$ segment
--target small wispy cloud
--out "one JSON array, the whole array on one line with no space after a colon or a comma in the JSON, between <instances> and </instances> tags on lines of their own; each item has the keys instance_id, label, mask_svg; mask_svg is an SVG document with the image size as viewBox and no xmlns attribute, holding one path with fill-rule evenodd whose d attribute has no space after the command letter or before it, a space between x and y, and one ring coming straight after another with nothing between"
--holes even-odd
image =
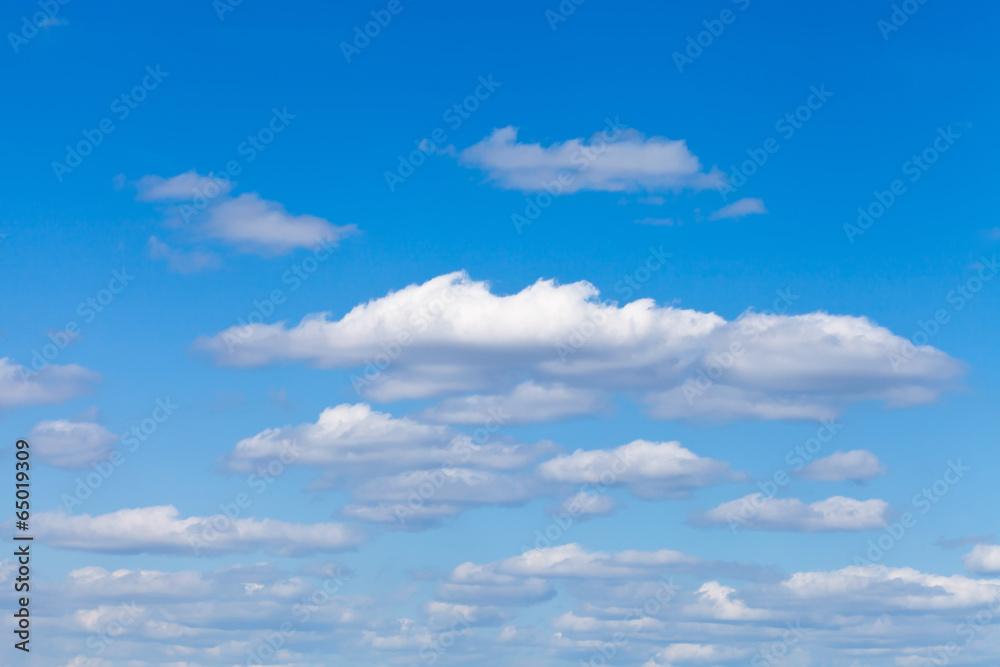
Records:
<instances>
[{"instance_id":1,"label":"small wispy cloud","mask_svg":"<svg viewBox=\"0 0 1000 667\"><path fill-rule=\"evenodd\" d=\"M745 198L736 201L716 211L709 216L709 220L713 221L724 219L737 219L748 215L759 214L767 214L768 212L762 200L758 198Z\"/></svg>"},{"instance_id":2,"label":"small wispy cloud","mask_svg":"<svg viewBox=\"0 0 1000 667\"><path fill-rule=\"evenodd\" d=\"M218 268L221 264L220 258L216 255L196 250L187 252L174 249L152 235L148 242L148 249L150 257L155 260L167 261L169 270L179 273L193 273L208 269Z\"/></svg>"}]
</instances>

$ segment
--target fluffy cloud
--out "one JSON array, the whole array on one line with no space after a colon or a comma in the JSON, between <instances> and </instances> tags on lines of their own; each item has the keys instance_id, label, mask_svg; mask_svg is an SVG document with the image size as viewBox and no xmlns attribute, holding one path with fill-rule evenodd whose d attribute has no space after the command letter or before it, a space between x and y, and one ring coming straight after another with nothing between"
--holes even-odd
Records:
<instances>
[{"instance_id":1,"label":"fluffy cloud","mask_svg":"<svg viewBox=\"0 0 1000 667\"><path fill-rule=\"evenodd\" d=\"M721 173L716 170L705 172L698 158L690 152L685 142L656 136L647 138L635 131L626 129L615 122L588 140L578 138L543 146L538 143L521 143L517 141L518 128L508 127L496 129L483 140L459 153L460 164L486 172L488 179L503 188L527 191L542 191L548 186L564 193L585 190L608 191L656 191L690 189L698 190L715 187L723 181Z\"/></svg>"},{"instance_id":2,"label":"fluffy cloud","mask_svg":"<svg viewBox=\"0 0 1000 667\"><path fill-rule=\"evenodd\" d=\"M815 460L804 467L798 472L799 476L806 479L817 481L835 482L849 480L867 480L887 474L887 470L875 455L865 450L853 450L848 452L837 451L827 457Z\"/></svg>"},{"instance_id":3,"label":"fluffy cloud","mask_svg":"<svg viewBox=\"0 0 1000 667\"><path fill-rule=\"evenodd\" d=\"M724 219L736 219L754 214L766 214L768 212L762 200L757 198L744 198L736 201L716 211L709 216L709 220L713 221Z\"/></svg>"},{"instance_id":4,"label":"fluffy cloud","mask_svg":"<svg viewBox=\"0 0 1000 667\"><path fill-rule=\"evenodd\" d=\"M972 579L958 575L944 576L924 573L912 568L895 568L880 565L848 566L840 570L801 572L792 575L772 592L784 602L809 605L830 604L830 611L846 608L859 609L863 605L869 606L872 611L895 611L926 612L970 608L1000 603L1000 580L988 580Z\"/></svg>"},{"instance_id":5,"label":"fluffy cloud","mask_svg":"<svg viewBox=\"0 0 1000 667\"><path fill-rule=\"evenodd\" d=\"M298 524L269 519L238 518L234 520L224 515L181 518L176 507L169 505L122 510L97 516L44 512L35 517L34 526L38 540L50 547L109 553L149 553L179 555L215 555L233 553L250 553L262 550L272 554L293 556L340 551L354 548L365 540L363 533L356 528L340 523Z\"/></svg>"},{"instance_id":6,"label":"fluffy cloud","mask_svg":"<svg viewBox=\"0 0 1000 667\"><path fill-rule=\"evenodd\" d=\"M70 469L81 469L108 458L112 451L112 446L119 438L100 424L85 422L72 422L64 420L42 421L31 429L28 439L40 460L52 466Z\"/></svg>"},{"instance_id":7,"label":"fluffy cloud","mask_svg":"<svg viewBox=\"0 0 1000 667\"><path fill-rule=\"evenodd\" d=\"M469 435L444 425L430 424L407 417L397 418L363 404L343 404L323 411L316 422L268 429L240 441L222 461L222 470L244 474L275 464L313 468L320 473L308 489L346 489L353 500L341 509L344 516L394 527L422 528L482 505L517 505L546 496L567 494L580 485L608 487L620 484L639 497L654 499L685 497L693 489L743 478L733 473L727 463L697 456L676 442L654 443L640 440L612 449L578 450L568 455L559 455L563 450L548 440L533 444L516 443L480 426ZM597 496L581 491L561 506L574 516L610 514L616 507L610 496Z\"/></svg>"},{"instance_id":8,"label":"fluffy cloud","mask_svg":"<svg viewBox=\"0 0 1000 667\"><path fill-rule=\"evenodd\" d=\"M723 621L749 621L773 618L775 614L767 610L750 608L744 601L736 596L737 591L733 588L721 585L718 581L710 581L703 584L695 593L696 602L685 606L685 614L691 617L701 617Z\"/></svg>"},{"instance_id":9,"label":"fluffy cloud","mask_svg":"<svg viewBox=\"0 0 1000 667\"><path fill-rule=\"evenodd\" d=\"M367 403L341 405L325 409L315 423L269 429L240 441L224 461L225 470L236 472L250 472L259 465L277 459L288 465L329 468L328 481L349 476L369 475L421 469L434 470L446 465L501 470L517 470L532 464L538 457L555 450L553 444L545 442L534 445L510 443L488 433L468 435L445 426L430 424L373 410Z\"/></svg>"},{"instance_id":10,"label":"fluffy cloud","mask_svg":"<svg viewBox=\"0 0 1000 667\"><path fill-rule=\"evenodd\" d=\"M889 504L880 499L860 500L838 496L807 504L796 498L766 498L760 493L754 493L739 499L723 503L715 508L695 515L694 522L707 525L738 525L741 529L758 530L810 532L871 530L882 527L888 520Z\"/></svg>"},{"instance_id":11,"label":"fluffy cloud","mask_svg":"<svg viewBox=\"0 0 1000 667\"><path fill-rule=\"evenodd\" d=\"M372 410L368 404L345 404L324 410L316 422L267 430L240 441L223 462L223 469L232 472L249 472L277 460L283 465L316 468L322 473L311 485L310 489L347 488L354 502L343 507L344 516L400 527L423 527L483 504L519 504L546 494L548 490L529 472L523 472L540 458L558 451L554 443L545 442L529 445L511 442L486 430L468 435L443 425L429 424Z\"/></svg>"},{"instance_id":12,"label":"fluffy cloud","mask_svg":"<svg viewBox=\"0 0 1000 667\"><path fill-rule=\"evenodd\" d=\"M1000 574L1000 546L996 545L978 544L967 554L962 557L963 564L967 571L978 574L988 574L993 575Z\"/></svg>"},{"instance_id":13,"label":"fluffy cloud","mask_svg":"<svg viewBox=\"0 0 1000 667\"><path fill-rule=\"evenodd\" d=\"M452 273L357 306L338 320L325 313L310 315L293 327L280 323L229 330L195 341L195 348L210 353L221 364L245 368L295 360L326 368L359 368L351 383L366 395L381 401L482 392L505 394L528 381L553 393L563 384L579 391L635 394L658 418L759 419L814 419L833 417L855 402L874 400L895 407L935 401L964 370L962 364L932 346L917 347L908 364L894 371L888 357L908 345L906 340L864 318L821 313L773 316L747 312L732 322L712 314L658 305L646 298L623 305L599 302L597 289L585 282L562 285L543 280L513 295L493 295L486 283L471 281L465 273ZM464 419L496 398L485 397L448 404L443 412Z\"/></svg>"},{"instance_id":14,"label":"fluffy cloud","mask_svg":"<svg viewBox=\"0 0 1000 667\"><path fill-rule=\"evenodd\" d=\"M75 364L62 365L48 364L37 372L19 365L5 357L0 359L0 408L10 408L26 406L60 403L74 397L93 392L92 386L100 377L95 373Z\"/></svg>"},{"instance_id":15,"label":"fluffy cloud","mask_svg":"<svg viewBox=\"0 0 1000 667\"><path fill-rule=\"evenodd\" d=\"M231 183L191 171L168 178L145 176L136 183L140 201L169 203L178 205L171 211L186 223L193 223L197 233L206 238L222 241L244 252L265 255L285 254L297 248L314 248L324 243L334 244L344 237L357 231L355 225L337 226L317 216L291 214L279 203L263 199L256 193L245 193L235 197L231 196ZM169 259L176 256L176 251L167 252L159 241L151 250ZM185 260L180 265L190 264L190 257Z\"/></svg>"},{"instance_id":16,"label":"fluffy cloud","mask_svg":"<svg viewBox=\"0 0 1000 667\"><path fill-rule=\"evenodd\" d=\"M676 442L657 443L638 440L611 450L577 450L570 455L558 457L540 464L538 471L542 479L575 484L589 483L607 486L618 484L627 486L632 493L643 498L684 497L693 489L741 478L731 471L729 464L696 455Z\"/></svg>"}]
</instances>

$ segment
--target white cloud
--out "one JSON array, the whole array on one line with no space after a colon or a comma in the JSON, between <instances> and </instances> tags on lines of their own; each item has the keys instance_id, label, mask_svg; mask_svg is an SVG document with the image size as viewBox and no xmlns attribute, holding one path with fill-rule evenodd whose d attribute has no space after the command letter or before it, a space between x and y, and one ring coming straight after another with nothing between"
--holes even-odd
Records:
<instances>
[{"instance_id":1,"label":"white cloud","mask_svg":"<svg viewBox=\"0 0 1000 667\"><path fill-rule=\"evenodd\" d=\"M665 568L680 566L689 566L698 564L700 560L677 551L665 549L656 551L625 551L613 553L587 551L574 542L566 545L530 550L520 555L496 562L494 566L497 573L526 577L589 578L626 578L651 574Z\"/></svg>"},{"instance_id":2,"label":"white cloud","mask_svg":"<svg viewBox=\"0 0 1000 667\"><path fill-rule=\"evenodd\" d=\"M859 500L838 496L807 504L796 498L766 498L760 493L754 493L739 499L723 503L696 516L696 522L705 524L728 525L735 521L741 529L807 532L868 530L880 528L888 521L889 504L879 499Z\"/></svg>"},{"instance_id":3,"label":"white cloud","mask_svg":"<svg viewBox=\"0 0 1000 667\"><path fill-rule=\"evenodd\" d=\"M65 514L60 512L43 512L35 516L34 526L37 538L50 547L107 553L149 553L179 555L214 555L236 553L250 553L261 550L278 555L293 556L340 551L354 548L364 542L364 534L356 528L340 523L297 524L271 519L238 518L234 520L222 515L181 518L176 507L168 505L121 510L98 516Z\"/></svg>"},{"instance_id":4,"label":"white cloud","mask_svg":"<svg viewBox=\"0 0 1000 667\"><path fill-rule=\"evenodd\" d=\"M28 438L33 450L40 460L52 466L70 469L79 469L86 468L97 462L107 460L113 450L112 446L119 438L100 424L85 422L72 422L64 420L42 421L34 426L30 432Z\"/></svg>"},{"instance_id":5,"label":"white cloud","mask_svg":"<svg viewBox=\"0 0 1000 667\"><path fill-rule=\"evenodd\" d=\"M748 215L759 214L767 214L768 212L762 200L757 198L742 198L716 211L709 216L709 220L714 221L724 219L737 219Z\"/></svg>"},{"instance_id":6,"label":"white cloud","mask_svg":"<svg viewBox=\"0 0 1000 667\"><path fill-rule=\"evenodd\" d=\"M346 489L352 501L342 508L341 515L398 528L422 528L475 507L486 505L518 505L544 496L561 495L582 484L608 486L621 485L642 498L672 498L686 496L693 489L744 477L734 474L727 463L697 456L677 443L654 443L640 440L612 449L578 450L572 454L553 457L563 450L548 440L532 444L517 443L481 428L468 435L446 426L425 423L408 417L397 418L363 404L343 404L323 411L316 422L268 429L240 441L221 463L226 472L248 473L279 460L283 466L309 467L320 471L308 490ZM559 511L571 511L576 516L609 515L616 507L611 497L581 493L565 501Z\"/></svg>"},{"instance_id":7,"label":"white cloud","mask_svg":"<svg viewBox=\"0 0 1000 667\"><path fill-rule=\"evenodd\" d=\"M732 472L728 463L698 456L676 442L655 443L643 440L637 440L612 450L576 450L571 455L558 457L543 463L537 469L542 479L575 484L589 483L607 486L620 484L627 486L632 493L643 498L665 498L686 496L693 489L741 478Z\"/></svg>"},{"instance_id":8,"label":"white cloud","mask_svg":"<svg viewBox=\"0 0 1000 667\"><path fill-rule=\"evenodd\" d=\"M967 571L977 574L986 575L995 575L1000 574L1000 546L996 545L978 544L967 554L962 557L962 561L964 566Z\"/></svg>"},{"instance_id":9,"label":"white cloud","mask_svg":"<svg viewBox=\"0 0 1000 667\"><path fill-rule=\"evenodd\" d=\"M220 258L213 254L196 250L187 252L174 249L154 236L151 236L147 245L150 257L155 260L166 261L170 270L179 273L192 273L207 269L218 268L221 264Z\"/></svg>"},{"instance_id":10,"label":"white cloud","mask_svg":"<svg viewBox=\"0 0 1000 667\"><path fill-rule=\"evenodd\" d=\"M517 386L507 395L475 395L448 399L425 411L425 417L433 421L456 424L483 424L492 418L502 425L508 425L538 422L549 422L596 413L606 406L606 397L594 390L577 389L563 384L541 385L528 381Z\"/></svg>"},{"instance_id":11,"label":"white cloud","mask_svg":"<svg viewBox=\"0 0 1000 667\"><path fill-rule=\"evenodd\" d=\"M136 184L139 200L149 202L189 202L203 200L210 200L221 195L227 195L231 190L234 183L211 176L201 176L194 169L172 177L166 178L155 175L144 176Z\"/></svg>"},{"instance_id":12,"label":"white cloud","mask_svg":"<svg viewBox=\"0 0 1000 667\"><path fill-rule=\"evenodd\" d=\"M874 454L865 450L854 450L846 452L838 450L829 456L824 458L816 459L801 469L798 473L801 478L817 481L835 482L849 480L867 480L887 474L887 470Z\"/></svg>"},{"instance_id":13,"label":"white cloud","mask_svg":"<svg viewBox=\"0 0 1000 667\"><path fill-rule=\"evenodd\" d=\"M716 169L705 173L697 157L689 151L685 142L656 136L647 138L633 130L610 127L587 140L578 138L543 146L539 143L518 143L516 128L510 126L496 129L482 141L459 152L460 164L485 171L488 179L503 188L527 191L542 191L549 184L557 184L563 193L585 190L608 191L656 191L688 189L700 190L717 186L724 178Z\"/></svg>"},{"instance_id":14,"label":"white cloud","mask_svg":"<svg viewBox=\"0 0 1000 667\"><path fill-rule=\"evenodd\" d=\"M780 584L775 592L787 596L787 600L813 605L826 604L829 613L844 607L857 611L867 606L876 613L888 610L903 610L913 612L929 612L956 609L964 609L993 604L1000 598L1000 580L990 579L986 580L972 579L958 575L946 576L924 573L912 568L893 568L881 565L849 566L840 570L801 572L794 574Z\"/></svg>"},{"instance_id":15,"label":"white cloud","mask_svg":"<svg viewBox=\"0 0 1000 667\"><path fill-rule=\"evenodd\" d=\"M258 464L281 458L288 465L329 468L333 478L367 473L384 475L391 472L418 469L435 469L447 464L505 470L514 470L530 465L540 456L553 450L552 444L526 445L503 443L498 438L479 444L470 436L457 432L447 426L427 424L406 417L400 418L374 410L368 404L359 403L326 408L315 423L267 429L254 436L240 440L225 461L226 470L237 472L251 472Z\"/></svg>"},{"instance_id":16,"label":"white cloud","mask_svg":"<svg viewBox=\"0 0 1000 667\"><path fill-rule=\"evenodd\" d=\"M679 664L710 664L715 665L748 658L754 651L749 648L738 648L715 644L674 643L654 655L643 667L668 667Z\"/></svg>"},{"instance_id":17,"label":"white cloud","mask_svg":"<svg viewBox=\"0 0 1000 667\"><path fill-rule=\"evenodd\" d=\"M471 281L465 273L452 273L357 306L338 320L325 313L312 314L293 327L280 323L229 330L196 340L195 348L211 353L220 364L247 367L296 360L327 368L366 368L351 381L366 396L383 401L480 392L502 395L529 381L545 388L564 383L578 391L630 394L647 404L652 415L659 418L758 419L808 419L833 417L855 402L874 400L894 407L935 401L965 369L961 363L929 345L917 348L907 364L893 370L889 355L900 352L909 342L864 318L821 313L771 316L749 312L730 322L714 314L657 305L647 298L623 305L599 302L597 289L584 281L561 286L544 280L508 297L492 294L487 283ZM380 370L370 374L365 365L381 355L387 357ZM382 346L395 350L391 359Z\"/></svg>"},{"instance_id":18,"label":"white cloud","mask_svg":"<svg viewBox=\"0 0 1000 667\"><path fill-rule=\"evenodd\" d=\"M315 423L269 429L240 441L223 462L224 469L231 472L249 472L276 459L286 466L312 467L323 471L320 477L312 482L310 489L346 488L354 501L343 508L342 515L396 527L420 528L484 504L519 504L546 494L546 488L526 470L540 458L558 450L554 444L546 441L529 445L511 442L497 434L475 432L471 436L441 425L433 425L372 410L368 404L345 404L325 409Z\"/></svg>"},{"instance_id":19,"label":"white cloud","mask_svg":"<svg viewBox=\"0 0 1000 667\"><path fill-rule=\"evenodd\" d=\"M563 502L555 511L562 515L568 515L578 522L590 518L610 515L616 510L618 506L614 498L610 494L589 493L581 491Z\"/></svg>"},{"instance_id":20,"label":"white cloud","mask_svg":"<svg viewBox=\"0 0 1000 667\"><path fill-rule=\"evenodd\" d=\"M285 254L297 248L315 248L324 243L335 244L341 239L357 231L355 225L337 226L317 216L291 214L279 203L263 199L256 193L245 193L235 197L231 196L231 183L209 176L202 176L193 170L173 177L145 176L137 182L138 200L178 204L172 211L180 220L178 226L191 226L195 232L205 238L219 240L233 246L239 251L267 256ZM198 253L193 258L171 252L161 242L156 242L150 249L168 259L174 255L179 266L199 265L209 261L211 256Z\"/></svg>"},{"instance_id":21,"label":"white cloud","mask_svg":"<svg viewBox=\"0 0 1000 667\"><path fill-rule=\"evenodd\" d=\"M263 254L285 254L297 248L310 248L318 246L322 242L335 243L357 229L352 225L338 227L321 218L310 215L291 215L281 204L263 199L256 193L245 193L233 199L226 199L208 208L201 230L208 237L222 240L232 244L242 251Z\"/></svg>"},{"instance_id":22,"label":"white cloud","mask_svg":"<svg viewBox=\"0 0 1000 667\"><path fill-rule=\"evenodd\" d=\"M737 598L737 591L733 588L721 585L718 581L710 581L703 584L695 593L696 601L685 608L686 614L696 617L705 617L713 620L728 621L748 621L774 618L775 614L767 610L750 608L744 600Z\"/></svg>"},{"instance_id":23,"label":"white cloud","mask_svg":"<svg viewBox=\"0 0 1000 667\"><path fill-rule=\"evenodd\" d=\"M99 375L76 364L60 365L48 364L37 372L19 365L5 357L0 359L0 408L10 408L34 405L53 404L60 403L77 396L92 393L92 384L99 380Z\"/></svg>"}]
</instances>

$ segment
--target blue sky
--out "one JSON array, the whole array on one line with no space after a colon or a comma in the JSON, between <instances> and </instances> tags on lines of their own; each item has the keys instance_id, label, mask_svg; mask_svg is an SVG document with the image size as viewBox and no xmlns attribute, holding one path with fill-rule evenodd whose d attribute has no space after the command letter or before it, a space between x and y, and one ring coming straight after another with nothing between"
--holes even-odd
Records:
<instances>
[{"instance_id":1,"label":"blue sky","mask_svg":"<svg viewBox=\"0 0 1000 667\"><path fill-rule=\"evenodd\" d=\"M182 2L157 6L13 2L0 16L6 37L0 251L6 288L0 308L0 407L10 462L17 437L32 444L33 640L30 656L8 647L11 664L66 665L632 665L823 665L855 667L991 664L1000 646L1000 552L990 511L996 500L998 253L1000 233L991 198L997 141L995 7L986 2L802 5L745 0L665 6L644 3L337 3ZM11 560L3 561L5 608L13 605Z\"/></svg>"}]
</instances>

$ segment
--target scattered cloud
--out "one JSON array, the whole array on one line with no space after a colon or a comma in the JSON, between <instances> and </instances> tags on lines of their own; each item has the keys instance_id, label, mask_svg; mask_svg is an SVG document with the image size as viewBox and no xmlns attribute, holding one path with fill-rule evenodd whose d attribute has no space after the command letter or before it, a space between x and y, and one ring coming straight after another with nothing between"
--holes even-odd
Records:
<instances>
[{"instance_id":1,"label":"scattered cloud","mask_svg":"<svg viewBox=\"0 0 1000 667\"><path fill-rule=\"evenodd\" d=\"M578 450L567 456L561 456L543 463L538 468L539 475L546 480L575 484L625 485L636 496L649 499L686 497L693 489L743 478L732 472L728 463L698 456L675 442L659 443L637 440L612 450Z\"/></svg>"},{"instance_id":2,"label":"scattered cloud","mask_svg":"<svg viewBox=\"0 0 1000 667\"><path fill-rule=\"evenodd\" d=\"M313 248L325 241L332 244L357 231L354 225L336 226L321 218L310 215L292 215L279 203L265 200L255 193L245 193L233 199L227 199L209 207L200 229L206 236L233 244L241 251L266 255L287 253L297 248Z\"/></svg>"},{"instance_id":3,"label":"scattered cloud","mask_svg":"<svg viewBox=\"0 0 1000 667\"><path fill-rule=\"evenodd\" d=\"M76 364L61 365L47 364L37 372L14 363L6 356L0 359L0 408L10 408L34 405L57 404L78 396L93 393L93 385L99 379L99 375Z\"/></svg>"},{"instance_id":4,"label":"scattered cloud","mask_svg":"<svg viewBox=\"0 0 1000 667\"><path fill-rule=\"evenodd\" d=\"M748 215L759 214L767 214L768 212L762 200L757 198L742 198L716 211L709 216L709 220L713 221L724 219L737 219Z\"/></svg>"},{"instance_id":5,"label":"scattered cloud","mask_svg":"<svg viewBox=\"0 0 1000 667\"><path fill-rule=\"evenodd\" d=\"M221 260L217 255L197 250L186 252L173 249L165 243L158 240L156 236L151 236L148 242L148 250L151 258L155 260L166 261L170 270L179 273L193 273L208 269L218 268L221 264Z\"/></svg>"},{"instance_id":6,"label":"scattered cloud","mask_svg":"<svg viewBox=\"0 0 1000 667\"><path fill-rule=\"evenodd\" d=\"M798 473L800 477L814 481L835 482L850 480L866 480L885 475L889 472L874 454L865 450L854 450L846 452L838 450L828 457L817 459L803 467Z\"/></svg>"},{"instance_id":7,"label":"scattered cloud","mask_svg":"<svg viewBox=\"0 0 1000 667\"><path fill-rule=\"evenodd\" d=\"M207 201L230 192L235 183L227 180L216 178L211 174L207 176L200 176L194 169L172 177L166 178L155 175L145 176L135 183L138 193L137 197L140 201L149 202L182 202Z\"/></svg>"},{"instance_id":8,"label":"scattered cloud","mask_svg":"<svg viewBox=\"0 0 1000 667\"><path fill-rule=\"evenodd\" d=\"M175 204L169 210L178 220L178 226L190 225L192 230L203 238L224 242L242 252L268 256L286 254L298 248L315 248L323 243L334 244L357 231L356 225L337 226L317 216L291 214L279 203L262 199L258 193L246 193L231 197L232 183L226 180L200 175L194 170L168 178L153 175L144 177L136 183L139 201ZM165 249L158 243L157 248L169 258L169 249Z\"/></svg>"},{"instance_id":9,"label":"scattered cloud","mask_svg":"<svg viewBox=\"0 0 1000 667\"><path fill-rule=\"evenodd\" d=\"M68 514L61 512L43 512L36 515L33 524L37 537L49 547L106 553L131 554L145 553L175 555L214 555L263 551L280 556L299 556L353 549L365 541L364 533L358 529L343 523L296 524L273 519L231 518L224 515L181 518L176 507L168 505L121 510L98 516Z\"/></svg>"},{"instance_id":10,"label":"scattered cloud","mask_svg":"<svg viewBox=\"0 0 1000 667\"><path fill-rule=\"evenodd\" d=\"M838 496L807 504L797 498L766 498L760 493L754 493L739 499L723 503L712 509L692 516L694 523L704 525L730 525L735 521L741 529L748 530L805 532L852 531L872 530L882 527L888 520L890 505L881 499L859 500ZM754 512L745 512L746 507L754 507Z\"/></svg>"},{"instance_id":11,"label":"scattered cloud","mask_svg":"<svg viewBox=\"0 0 1000 667\"><path fill-rule=\"evenodd\" d=\"M112 446L119 438L100 424L87 422L74 422L63 420L41 421L29 431L28 439L34 452L42 462L52 466L74 470L87 468L96 463L107 460L113 450Z\"/></svg>"},{"instance_id":12,"label":"scattered cloud","mask_svg":"<svg viewBox=\"0 0 1000 667\"><path fill-rule=\"evenodd\" d=\"M645 191L650 192L685 189L699 190L715 187L724 180L719 170L704 171L698 158L690 152L685 142L655 136L647 138L637 131L613 127L588 139L578 138L543 146L539 143L522 143L517 140L518 128L508 127L496 129L482 141L458 153L461 165L485 171L488 180L503 188L529 192L545 190L546 185L559 184L561 192L596 191Z\"/></svg>"},{"instance_id":13,"label":"scattered cloud","mask_svg":"<svg viewBox=\"0 0 1000 667\"><path fill-rule=\"evenodd\" d=\"M618 509L618 504L612 496L606 493L590 493L582 491L567 499L556 508L555 513L563 516L568 515L576 521L581 521L596 517L610 516Z\"/></svg>"}]
</instances>

